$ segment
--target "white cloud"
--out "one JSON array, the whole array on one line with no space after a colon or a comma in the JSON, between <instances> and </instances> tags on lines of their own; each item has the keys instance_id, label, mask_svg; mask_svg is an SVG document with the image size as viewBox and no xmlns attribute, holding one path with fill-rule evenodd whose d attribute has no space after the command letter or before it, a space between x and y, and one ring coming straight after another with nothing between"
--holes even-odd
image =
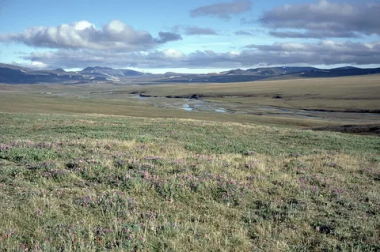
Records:
<instances>
[{"instance_id":1,"label":"white cloud","mask_svg":"<svg viewBox=\"0 0 380 252\"><path fill-rule=\"evenodd\" d=\"M163 52L165 57L175 59L179 59L184 57L184 54L181 52L177 50L173 49L168 49Z\"/></svg>"},{"instance_id":2,"label":"white cloud","mask_svg":"<svg viewBox=\"0 0 380 252\"><path fill-rule=\"evenodd\" d=\"M169 49L161 51L156 50L148 52L135 52L84 50L78 50L76 51L64 49L50 52L35 52L22 58L28 60L45 64L52 68L82 68L94 65L116 67L136 67L141 69L164 68L205 68L229 68L250 67L260 65L333 65L337 64L354 65L380 64L380 41L361 43L355 43L350 41L344 42L339 42L330 40L326 40L315 43L275 43L271 45L250 45L244 50L239 51L235 50L223 53L215 52L211 50L197 51L187 54L175 49Z\"/></svg>"},{"instance_id":3,"label":"white cloud","mask_svg":"<svg viewBox=\"0 0 380 252\"><path fill-rule=\"evenodd\" d=\"M82 31L90 28L96 28L95 25L90 23L91 22L85 21L79 21L81 22L74 23L74 26L73 24L74 29L78 31Z\"/></svg>"},{"instance_id":4,"label":"white cloud","mask_svg":"<svg viewBox=\"0 0 380 252\"><path fill-rule=\"evenodd\" d=\"M36 61L32 61L30 62L12 62L13 65L17 65L22 67L34 69L41 70L48 69L48 65L42 62Z\"/></svg>"},{"instance_id":5,"label":"white cloud","mask_svg":"<svg viewBox=\"0 0 380 252\"><path fill-rule=\"evenodd\" d=\"M252 3L248 0L235 0L231 2L224 2L200 7L195 9L190 12L191 17L206 16L213 16L222 19L230 19L232 15L237 15L241 14L245 12L249 12L251 9Z\"/></svg>"},{"instance_id":6,"label":"white cloud","mask_svg":"<svg viewBox=\"0 0 380 252\"><path fill-rule=\"evenodd\" d=\"M37 61L32 61L31 64L32 67L35 68L44 69L48 67L48 65L44 63Z\"/></svg>"},{"instance_id":7,"label":"white cloud","mask_svg":"<svg viewBox=\"0 0 380 252\"><path fill-rule=\"evenodd\" d=\"M314 3L289 4L279 7L273 9L264 13L259 20L266 27L276 29L270 32L270 34L277 37L302 38L323 38L346 37L359 37L365 35L371 35L373 34L380 35L380 24L379 19L380 7L380 3L365 4L365 1L356 3L334 2L326 0L320 0Z\"/></svg>"},{"instance_id":8,"label":"white cloud","mask_svg":"<svg viewBox=\"0 0 380 252\"><path fill-rule=\"evenodd\" d=\"M99 29L93 24L87 21L82 21L69 24L64 24L54 27L33 27L25 30L19 33L0 34L0 42L18 42L35 47L78 49L109 50L139 51L151 49L160 44L168 42L182 39L180 35L174 33L160 32L158 38L154 38L149 32L135 29L119 20L114 20Z\"/></svg>"}]
</instances>

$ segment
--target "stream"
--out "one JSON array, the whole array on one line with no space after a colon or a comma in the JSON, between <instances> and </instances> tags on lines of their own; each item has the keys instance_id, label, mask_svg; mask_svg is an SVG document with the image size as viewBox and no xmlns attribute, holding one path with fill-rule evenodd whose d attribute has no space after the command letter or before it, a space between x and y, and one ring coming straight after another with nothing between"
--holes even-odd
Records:
<instances>
[{"instance_id":1,"label":"stream","mask_svg":"<svg viewBox=\"0 0 380 252\"><path fill-rule=\"evenodd\" d=\"M156 107L160 107L168 109L179 109L194 113L195 112L209 112L231 114L246 114L270 116L293 118L298 118L318 120L334 120L338 119L347 123L360 121L361 122L378 123L380 120L380 114L376 113L364 113L342 112L335 112L311 110L284 108L271 106L252 106L252 108L246 109L241 109L233 107L225 107L218 103L206 101L198 99L173 98L157 97L146 97L138 95L132 95L132 98L136 98L145 103L149 103Z\"/></svg>"}]
</instances>

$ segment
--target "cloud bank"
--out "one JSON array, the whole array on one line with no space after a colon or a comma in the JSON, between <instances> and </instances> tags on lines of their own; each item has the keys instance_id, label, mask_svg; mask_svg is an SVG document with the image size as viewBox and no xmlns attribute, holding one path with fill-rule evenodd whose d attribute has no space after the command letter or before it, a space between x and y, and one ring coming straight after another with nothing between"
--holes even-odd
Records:
<instances>
[{"instance_id":1,"label":"cloud bank","mask_svg":"<svg viewBox=\"0 0 380 252\"><path fill-rule=\"evenodd\" d=\"M224 68L251 67L259 65L321 65L350 64L357 65L380 64L380 41L370 43L336 42L329 40L325 40L317 43L275 43L271 45L248 45L243 51L234 51L221 53L210 50L200 51L196 51L192 53L186 54L174 49L169 49L161 51L155 50L148 52L120 52L89 50L76 50L62 49L50 52L34 52L29 55L24 55L23 59L33 62L40 62L54 68L60 67L67 68L81 68L91 65L102 65L107 64L107 66L116 67L161 68Z\"/></svg>"},{"instance_id":2,"label":"cloud bank","mask_svg":"<svg viewBox=\"0 0 380 252\"><path fill-rule=\"evenodd\" d=\"M151 34L146 31L136 30L132 27L118 20L114 20L99 29L93 24L87 21L83 21L52 27L33 27L25 30L19 33L0 34L0 42L19 42L34 47L39 47L65 49L81 49L104 50L115 50L132 51L149 50L160 44L172 41L180 40L183 38L178 34L167 32L160 32L157 38L153 38Z\"/></svg>"},{"instance_id":3,"label":"cloud bank","mask_svg":"<svg viewBox=\"0 0 380 252\"><path fill-rule=\"evenodd\" d=\"M227 2L209 5L200 7L190 11L190 16L193 17L206 16L210 16L222 19L230 19L232 15L237 15L241 14L245 12L249 12L251 9L252 3L248 0L236 0L232 2Z\"/></svg>"},{"instance_id":4,"label":"cloud bank","mask_svg":"<svg viewBox=\"0 0 380 252\"><path fill-rule=\"evenodd\" d=\"M241 36L250 36L254 35L250 32L242 30L239 30L233 33L236 35Z\"/></svg>"},{"instance_id":5,"label":"cloud bank","mask_svg":"<svg viewBox=\"0 0 380 252\"><path fill-rule=\"evenodd\" d=\"M214 29L206 27L202 27L191 25L177 25L175 26L174 26L170 29L175 33L179 33L181 32L185 34L190 36L193 35L218 35L218 34Z\"/></svg>"},{"instance_id":6,"label":"cloud bank","mask_svg":"<svg viewBox=\"0 0 380 252\"><path fill-rule=\"evenodd\" d=\"M185 30L186 35L217 35L217 32L214 30L210 28L204 28L196 26L188 26L184 28Z\"/></svg>"},{"instance_id":7,"label":"cloud bank","mask_svg":"<svg viewBox=\"0 0 380 252\"><path fill-rule=\"evenodd\" d=\"M265 12L259 20L265 27L276 29L269 34L277 37L290 38L351 38L375 34L380 36L380 24L379 19L380 7L380 3L355 3L331 2L327 0L320 0L315 3L306 3L281 6L269 11Z\"/></svg>"},{"instance_id":8,"label":"cloud bank","mask_svg":"<svg viewBox=\"0 0 380 252\"><path fill-rule=\"evenodd\" d=\"M378 17L380 10L380 3L376 2L368 3L354 3L334 2L327 0L320 0L312 3L290 4L278 7L264 13L259 20L259 24L268 29L268 33L273 36L283 38L302 38L301 42L279 42L269 45L252 44L245 46L240 44L231 51L231 47L224 52L208 50L201 50L185 53L175 49L157 50L163 44L184 39L180 34L189 36L214 35L219 35L216 30L208 27L201 27L194 25L176 25L169 31L161 31L155 36L146 31L136 29L118 20L114 20L100 27L96 27L93 23L83 21L51 27L33 27L17 33L0 34L0 42L14 42L23 43L32 47L54 49L49 52L45 51L38 51L28 54L20 54L20 58L29 62L34 68L81 68L91 65L97 65L121 68L128 67L147 68L228 68L251 67L262 65L333 65L338 64L357 65L380 64L380 40L371 42L334 41L328 38L353 38L364 37L369 35L380 36L380 24ZM237 0L200 7L191 11L191 17L210 16L222 19L228 19L235 15L251 11L251 2L247 0ZM241 41L253 38L262 30L241 28L235 30L234 35L247 37L237 39ZM305 43L307 38L319 38L321 42ZM182 44L182 48L188 52L189 48Z\"/></svg>"}]
</instances>

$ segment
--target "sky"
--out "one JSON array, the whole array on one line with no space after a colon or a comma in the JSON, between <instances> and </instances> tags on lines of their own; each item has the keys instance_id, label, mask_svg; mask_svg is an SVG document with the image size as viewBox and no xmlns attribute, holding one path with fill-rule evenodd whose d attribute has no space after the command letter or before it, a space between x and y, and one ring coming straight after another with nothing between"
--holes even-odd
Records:
<instances>
[{"instance_id":1,"label":"sky","mask_svg":"<svg viewBox=\"0 0 380 252\"><path fill-rule=\"evenodd\" d=\"M147 72L160 73L171 71L178 72L219 72L227 69L264 67L269 66L314 66L326 68L349 65L361 67L380 67L380 0L283 0L190 0L106 0L0 0L0 62L38 69L80 69L90 66L99 66L117 68L128 68Z\"/></svg>"}]
</instances>

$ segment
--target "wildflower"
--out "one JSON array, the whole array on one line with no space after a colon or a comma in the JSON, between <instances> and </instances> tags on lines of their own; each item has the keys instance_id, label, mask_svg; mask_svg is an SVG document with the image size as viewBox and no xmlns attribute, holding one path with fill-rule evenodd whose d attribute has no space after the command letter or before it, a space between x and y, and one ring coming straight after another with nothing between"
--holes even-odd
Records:
<instances>
[{"instance_id":1,"label":"wildflower","mask_svg":"<svg viewBox=\"0 0 380 252\"><path fill-rule=\"evenodd\" d=\"M36 212L35 212L37 216L41 216L43 213L41 209L37 209Z\"/></svg>"},{"instance_id":2,"label":"wildflower","mask_svg":"<svg viewBox=\"0 0 380 252\"><path fill-rule=\"evenodd\" d=\"M346 191L344 189L340 188L335 188L337 189L333 189L332 192L334 194L342 194Z\"/></svg>"},{"instance_id":3,"label":"wildflower","mask_svg":"<svg viewBox=\"0 0 380 252\"><path fill-rule=\"evenodd\" d=\"M109 145L105 145L104 148L107 150L109 150L113 147L110 143Z\"/></svg>"},{"instance_id":4,"label":"wildflower","mask_svg":"<svg viewBox=\"0 0 380 252\"><path fill-rule=\"evenodd\" d=\"M9 145L4 144L0 144L0 152L4 152L9 150L10 148L11 150L11 146Z\"/></svg>"},{"instance_id":5,"label":"wildflower","mask_svg":"<svg viewBox=\"0 0 380 252\"><path fill-rule=\"evenodd\" d=\"M150 175L148 171L144 171L143 173L143 177L148 180L150 179Z\"/></svg>"}]
</instances>

